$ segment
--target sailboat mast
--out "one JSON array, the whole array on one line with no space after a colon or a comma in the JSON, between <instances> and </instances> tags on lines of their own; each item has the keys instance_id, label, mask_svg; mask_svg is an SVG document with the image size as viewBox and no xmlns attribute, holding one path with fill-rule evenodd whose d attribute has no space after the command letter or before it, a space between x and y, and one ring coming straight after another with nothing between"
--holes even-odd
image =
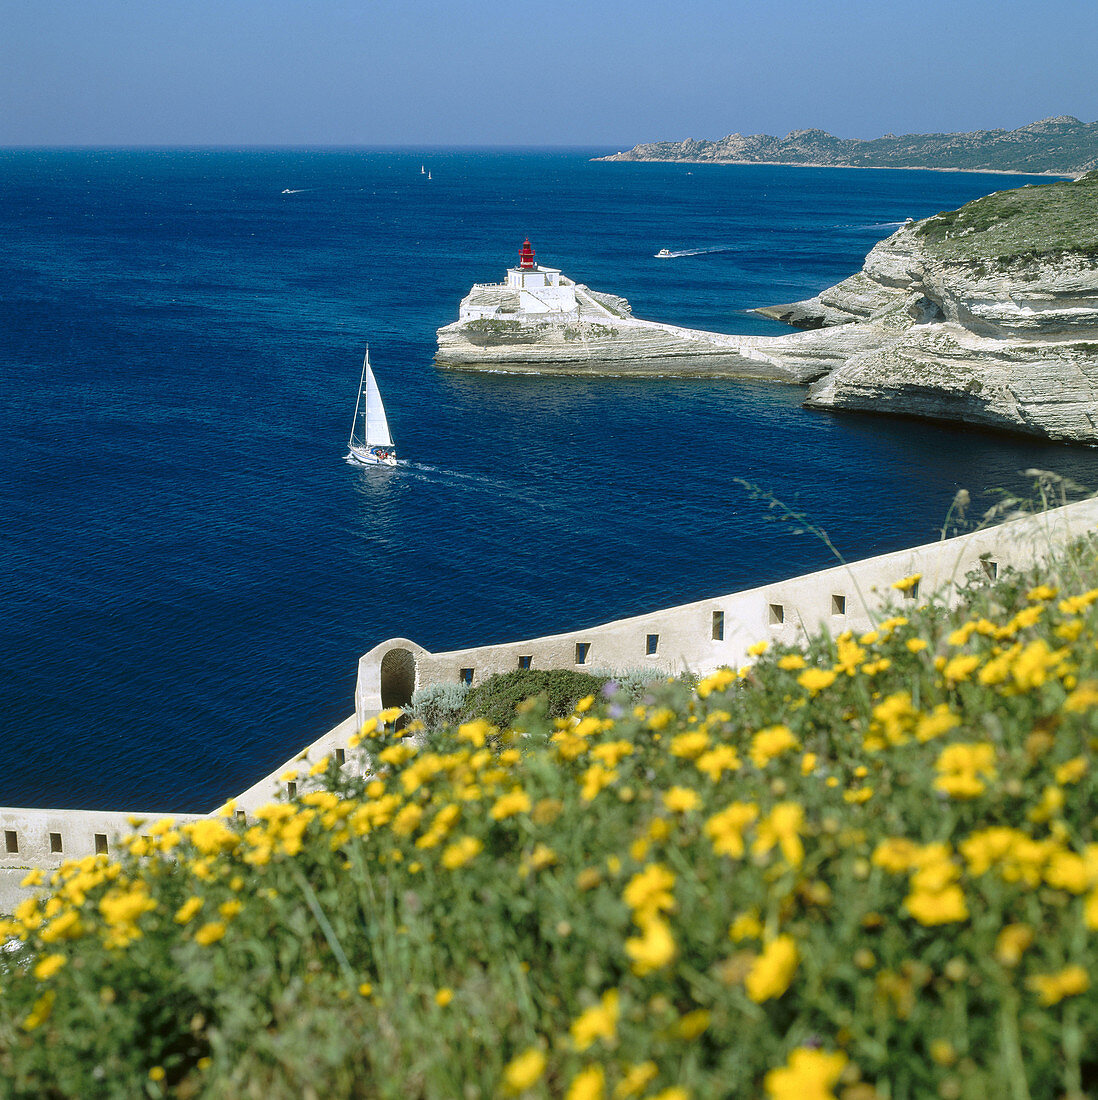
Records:
<instances>
[{"instance_id":1,"label":"sailboat mast","mask_svg":"<svg viewBox=\"0 0 1098 1100\"><path fill-rule=\"evenodd\" d=\"M365 387L366 372L368 367L368 344L365 351L358 395L356 401L356 406L353 420L351 433L348 445L353 447L355 440L355 433L357 425L358 413ZM364 443L365 441L365 430L364 432Z\"/></svg>"}]
</instances>

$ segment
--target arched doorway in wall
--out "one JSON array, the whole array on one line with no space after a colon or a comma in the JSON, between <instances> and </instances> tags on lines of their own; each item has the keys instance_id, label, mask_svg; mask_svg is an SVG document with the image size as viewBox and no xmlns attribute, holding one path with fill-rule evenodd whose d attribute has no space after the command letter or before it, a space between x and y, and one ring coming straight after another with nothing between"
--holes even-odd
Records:
<instances>
[{"instance_id":1,"label":"arched doorway in wall","mask_svg":"<svg viewBox=\"0 0 1098 1100\"><path fill-rule=\"evenodd\" d=\"M410 704L412 695L416 687L416 663L414 655L408 650L399 648L390 650L383 656L380 666L380 691L382 708L399 707L404 708Z\"/></svg>"}]
</instances>

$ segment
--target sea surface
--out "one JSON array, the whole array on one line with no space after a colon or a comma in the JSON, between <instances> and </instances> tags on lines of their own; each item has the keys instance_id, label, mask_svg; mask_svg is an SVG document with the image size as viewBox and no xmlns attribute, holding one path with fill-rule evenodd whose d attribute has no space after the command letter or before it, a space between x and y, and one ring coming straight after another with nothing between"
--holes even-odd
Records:
<instances>
[{"instance_id":1,"label":"sea surface","mask_svg":"<svg viewBox=\"0 0 1098 1100\"><path fill-rule=\"evenodd\" d=\"M1031 482L1018 472L1038 466L1098 487L1098 452L918 421L802 410L802 389L758 382L585 379L445 373L433 365L436 328L453 320L471 282L501 280L527 234L542 260L595 289L627 296L639 317L728 332L781 334L783 326L746 313L750 307L805 298L859 269L866 251L900 224L1030 180L999 175L774 167L592 163L603 150L0 150L0 707L0 805L202 812L245 787L352 712L357 657L382 639L404 635L434 650L539 636L703 598L834 564L822 540L796 531L737 481L744 478L825 530L848 560L936 539L956 489L968 488L980 507ZM343 462L366 341L402 461L398 469L358 469Z\"/></svg>"}]
</instances>

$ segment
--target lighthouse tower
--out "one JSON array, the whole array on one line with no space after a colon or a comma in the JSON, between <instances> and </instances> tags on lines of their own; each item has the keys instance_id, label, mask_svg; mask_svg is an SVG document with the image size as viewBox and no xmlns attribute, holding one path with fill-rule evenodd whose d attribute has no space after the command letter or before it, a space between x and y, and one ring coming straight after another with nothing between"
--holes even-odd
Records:
<instances>
[{"instance_id":1,"label":"lighthouse tower","mask_svg":"<svg viewBox=\"0 0 1098 1100\"><path fill-rule=\"evenodd\" d=\"M524 242L520 251L518 266L508 269L507 286L513 289L526 290L561 286L561 273L559 269L548 268L537 264L535 258L535 252L528 237Z\"/></svg>"}]
</instances>

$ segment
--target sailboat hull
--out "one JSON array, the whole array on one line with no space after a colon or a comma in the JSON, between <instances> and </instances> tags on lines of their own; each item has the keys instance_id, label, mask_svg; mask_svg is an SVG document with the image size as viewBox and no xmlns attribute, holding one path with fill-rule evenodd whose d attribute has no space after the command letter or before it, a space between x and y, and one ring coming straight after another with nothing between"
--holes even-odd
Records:
<instances>
[{"instance_id":1,"label":"sailboat hull","mask_svg":"<svg viewBox=\"0 0 1098 1100\"><path fill-rule=\"evenodd\" d=\"M346 459L355 464L363 466L370 466L381 465L394 467L398 464L394 451L381 448L369 448L358 445L351 445Z\"/></svg>"}]
</instances>

